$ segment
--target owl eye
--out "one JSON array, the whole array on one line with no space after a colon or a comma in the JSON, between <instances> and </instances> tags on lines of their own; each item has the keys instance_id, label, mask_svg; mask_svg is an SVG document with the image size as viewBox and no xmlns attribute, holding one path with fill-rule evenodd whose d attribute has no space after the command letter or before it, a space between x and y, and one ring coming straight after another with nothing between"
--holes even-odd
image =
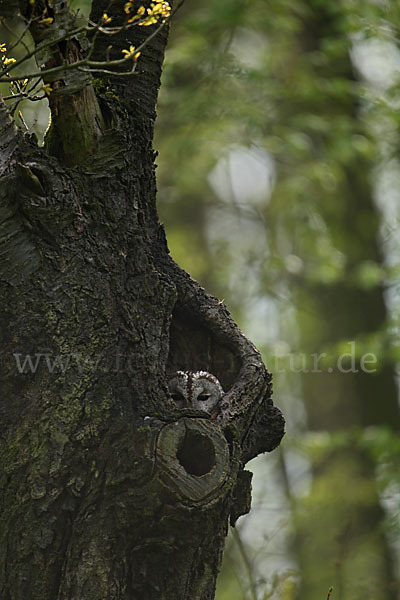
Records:
<instances>
[{"instance_id":1,"label":"owl eye","mask_svg":"<svg viewBox=\"0 0 400 600\"><path fill-rule=\"evenodd\" d=\"M175 403L183 403L185 400L184 396L181 394L176 392L171 394L171 397Z\"/></svg>"},{"instance_id":2,"label":"owl eye","mask_svg":"<svg viewBox=\"0 0 400 600\"><path fill-rule=\"evenodd\" d=\"M200 394L197 399L198 401L202 402L207 401L210 397L211 394Z\"/></svg>"}]
</instances>

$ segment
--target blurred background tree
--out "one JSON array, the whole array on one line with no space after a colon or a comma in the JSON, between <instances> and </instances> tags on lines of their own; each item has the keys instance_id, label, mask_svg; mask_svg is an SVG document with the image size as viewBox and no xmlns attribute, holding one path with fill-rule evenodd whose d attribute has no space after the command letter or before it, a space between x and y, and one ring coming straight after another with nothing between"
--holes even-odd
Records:
<instances>
[{"instance_id":1,"label":"blurred background tree","mask_svg":"<svg viewBox=\"0 0 400 600\"><path fill-rule=\"evenodd\" d=\"M217 600L324 599L333 585L332 600L399 599L400 560L399 533L399 415L398 411L400 194L399 133L400 52L398 46L400 7L388 0L287 0L277 3L260 0L204 0L197 4L187 0L174 19L163 77L157 126L159 208L173 258L210 292L224 299L243 331L257 344L274 375L276 403L283 408L289 429L279 454L255 459L249 466L255 472L253 508L250 515L241 518L230 536L217 591ZM39 134L46 119L45 109L21 109L28 127L36 121ZM87 5L73 1L85 13Z\"/></svg>"}]
</instances>

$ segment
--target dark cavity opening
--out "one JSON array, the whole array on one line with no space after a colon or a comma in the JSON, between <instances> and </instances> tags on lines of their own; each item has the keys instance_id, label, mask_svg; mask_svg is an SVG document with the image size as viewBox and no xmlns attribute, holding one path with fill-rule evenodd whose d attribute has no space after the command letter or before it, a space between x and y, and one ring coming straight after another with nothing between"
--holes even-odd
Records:
<instances>
[{"instance_id":1,"label":"dark cavity opening","mask_svg":"<svg viewBox=\"0 0 400 600\"><path fill-rule=\"evenodd\" d=\"M172 377L177 370L185 371L189 370L194 371L205 370L217 377L225 391L229 390L237 379L241 365L239 358L234 353L232 349L224 345L218 340L213 332L205 326L197 322L189 315L175 309L172 316L170 331L170 342L169 355L167 363L167 374Z\"/></svg>"},{"instance_id":2,"label":"dark cavity opening","mask_svg":"<svg viewBox=\"0 0 400 600\"><path fill-rule=\"evenodd\" d=\"M187 431L185 437L180 445L177 453L177 457L180 463L188 474L199 476L209 473L215 465L216 459L214 446L211 440L206 436L196 432Z\"/></svg>"}]
</instances>

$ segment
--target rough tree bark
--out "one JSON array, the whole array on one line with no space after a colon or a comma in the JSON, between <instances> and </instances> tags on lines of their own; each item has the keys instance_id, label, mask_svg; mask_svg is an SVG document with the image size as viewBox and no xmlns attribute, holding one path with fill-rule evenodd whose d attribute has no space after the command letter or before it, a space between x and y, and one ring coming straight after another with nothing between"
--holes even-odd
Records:
<instances>
[{"instance_id":1,"label":"rough tree bark","mask_svg":"<svg viewBox=\"0 0 400 600\"><path fill-rule=\"evenodd\" d=\"M59 73L50 98L53 119L46 149L38 147L36 139L17 130L2 101L0 109L0 163L1 392L0 596L3 600L212 599L228 523L248 510L250 476L243 469L247 460L278 445L283 433L283 418L271 402L271 378L254 346L241 334L224 305L206 292L171 260L156 210L155 155L152 145L155 108L167 31L164 27L143 50L137 75L127 78L75 79L73 86ZM177 409L167 393L166 380L175 369L205 369L217 375L226 391L215 421L203 413ZM65 2L0 2L0 17L48 8L55 18L52 35L57 36L57 24L65 15ZM82 52L77 40L54 47L47 66L73 59ZM114 37L111 56L121 57L121 50L149 35L148 27ZM91 17L95 20L107 9L108 0L94 0ZM95 54L103 59L109 39L98 37ZM112 2L109 14L117 21L125 2ZM41 29L32 32L37 45L44 39Z\"/></svg>"}]
</instances>

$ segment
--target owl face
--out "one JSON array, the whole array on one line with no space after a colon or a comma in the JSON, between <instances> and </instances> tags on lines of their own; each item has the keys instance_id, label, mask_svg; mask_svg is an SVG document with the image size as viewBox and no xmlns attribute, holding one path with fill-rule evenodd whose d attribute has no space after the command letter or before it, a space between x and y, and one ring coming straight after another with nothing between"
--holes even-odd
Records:
<instances>
[{"instance_id":1,"label":"owl face","mask_svg":"<svg viewBox=\"0 0 400 600\"><path fill-rule=\"evenodd\" d=\"M175 375L169 382L169 389L171 396L178 408L190 407L211 413L221 398L224 392L220 383L216 377L208 372L202 371L193 372L191 371L177 371Z\"/></svg>"}]
</instances>

